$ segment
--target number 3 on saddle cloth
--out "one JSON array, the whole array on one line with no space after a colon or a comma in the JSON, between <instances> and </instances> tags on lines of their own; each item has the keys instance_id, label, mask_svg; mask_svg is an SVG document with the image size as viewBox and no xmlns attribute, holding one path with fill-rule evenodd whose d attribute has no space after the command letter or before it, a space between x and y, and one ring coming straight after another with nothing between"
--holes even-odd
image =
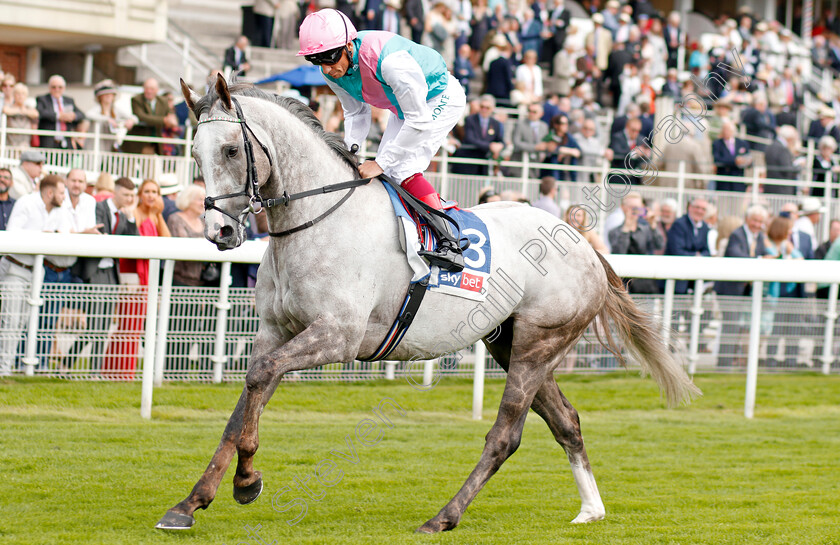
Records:
<instances>
[{"instance_id":1,"label":"number 3 on saddle cloth","mask_svg":"<svg viewBox=\"0 0 840 545\"><path fill-rule=\"evenodd\" d=\"M419 254L419 250L434 250L438 242L429 226L410 205L406 203L394 187L387 182L381 181L389 194L399 224L400 242L413 273L408 292L399 313L387 335L377 350L363 361L384 360L398 345L410 326L427 290L436 291L476 301L485 301L483 286L491 270L491 246L486 224L472 212L459 209L454 202L444 202L444 211L461 229L452 229L460 240L469 239L469 247L463 251L465 266L464 271L456 272L442 270L437 266L430 266Z\"/></svg>"},{"instance_id":2,"label":"number 3 on saddle cloth","mask_svg":"<svg viewBox=\"0 0 840 545\"><path fill-rule=\"evenodd\" d=\"M465 270L458 272L445 271L436 266L431 267L418 253L421 249L434 251L438 242L432 230L423 219L410 207L390 184L383 183L388 192L401 228L400 233L401 245L406 252L408 261L414 273L412 284L428 277L428 289L478 301L485 300L482 292L483 284L491 269L491 245L486 225L478 216L469 211L458 208L456 202L444 201L444 211L460 228L460 234L454 233L462 240L467 239L470 245L464 251Z\"/></svg>"}]
</instances>

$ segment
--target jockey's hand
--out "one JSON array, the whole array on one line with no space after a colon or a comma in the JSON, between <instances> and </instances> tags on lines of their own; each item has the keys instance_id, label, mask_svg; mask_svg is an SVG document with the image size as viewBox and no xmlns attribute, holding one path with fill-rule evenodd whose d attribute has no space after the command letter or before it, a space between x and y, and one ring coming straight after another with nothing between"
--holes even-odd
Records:
<instances>
[{"instance_id":1,"label":"jockey's hand","mask_svg":"<svg viewBox=\"0 0 840 545\"><path fill-rule=\"evenodd\" d=\"M378 164L375 160L366 160L363 164L359 166L359 172L362 178L370 178L378 176L384 172L382 168Z\"/></svg>"}]
</instances>

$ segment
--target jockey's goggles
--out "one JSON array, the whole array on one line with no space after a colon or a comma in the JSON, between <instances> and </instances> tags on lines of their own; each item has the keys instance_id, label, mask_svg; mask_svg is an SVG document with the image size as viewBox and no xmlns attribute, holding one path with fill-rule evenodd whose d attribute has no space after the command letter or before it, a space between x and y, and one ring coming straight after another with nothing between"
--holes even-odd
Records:
<instances>
[{"instance_id":1,"label":"jockey's goggles","mask_svg":"<svg viewBox=\"0 0 840 545\"><path fill-rule=\"evenodd\" d=\"M304 56L305 60L317 66L326 65L331 65L335 64L339 61L346 46L342 46L331 50Z\"/></svg>"}]
</instances>

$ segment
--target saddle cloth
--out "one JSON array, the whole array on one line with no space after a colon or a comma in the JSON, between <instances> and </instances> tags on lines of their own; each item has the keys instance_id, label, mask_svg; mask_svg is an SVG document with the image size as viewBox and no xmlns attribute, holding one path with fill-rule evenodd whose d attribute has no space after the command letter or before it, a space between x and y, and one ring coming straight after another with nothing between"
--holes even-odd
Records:
<instances>
[{"instance_id":1,"label":"saddle cloth","mask_svg":"<svg viewBox=\"0 0 840 545\"><path fill-rule=\"evenodd\" d=\"M382 182L388 193L400 226L400 242L413 273L412 284L428 277L429 290L436 291L480 302L485 299L483 285L491 269L491 241L485 224L475 213L457 208L457 203L447 201L444 205L445 213L460 225L460 239L469 239L470 245L464 252L465 269L458 273L442 270L436 266L431 267L418 253L421 249L434 250L437 246L438 242L431 229L402 199L390 185Z\"/></svg>"}]
</instances>

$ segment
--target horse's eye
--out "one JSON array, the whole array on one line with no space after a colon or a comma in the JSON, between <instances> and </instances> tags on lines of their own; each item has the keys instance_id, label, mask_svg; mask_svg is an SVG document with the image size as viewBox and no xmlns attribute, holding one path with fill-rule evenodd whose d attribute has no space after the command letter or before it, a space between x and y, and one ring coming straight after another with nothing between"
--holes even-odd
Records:
<instances>
[{"instance_id":1,"label":"horse's eye","mask_svg":"<svg viewBox=\"0 0 840 545\"><path fill-rule=\"evenodd\" d=\"M238 147L230 147L226 149L226 154L228 158L233 158L237 155L238 151Z\"/></svg>"}]
</instances>

